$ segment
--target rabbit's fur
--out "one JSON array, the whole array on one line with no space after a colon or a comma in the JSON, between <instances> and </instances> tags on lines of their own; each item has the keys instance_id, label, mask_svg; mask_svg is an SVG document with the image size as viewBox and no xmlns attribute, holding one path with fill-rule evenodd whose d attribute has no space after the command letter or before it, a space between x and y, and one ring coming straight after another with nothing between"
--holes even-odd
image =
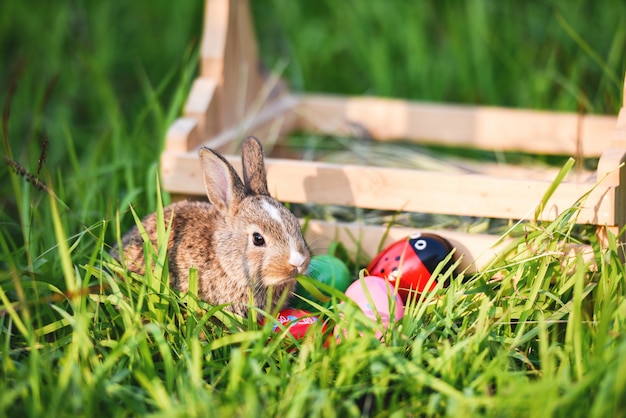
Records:
<instances>
[{"instance_id":1,"label":"rabbit's fur","mask_svg":"<svg viewBox=\"0 0 626 418\"><path fill-rule=\"evenodd\" d=\"M296 284L295 275L306 271L310 260L310 252L303 238L298 220L286 207L268 194L262 146L257 139L249 137L242 146L243 183L234 169L221 155L205 147L199 151L207 195L211 203L196 201L184 201L172 204L164 209L166 224L173 212L171 231L167 244L170 281L173 287L184 292L188 290L189 269L194 266L198 271L198 293L200 298L212 304L230 304L229 309L241 315L247 315L251 296L255 306L266 308L268 295L271 291L272 308L281 308L277 304L285 292L292 293ZM136 225L122 239L124 261L129 270L142 274L145 270L142 238ZM157 244L156 214L152 214L141 221L155 249Z\"/></svg>"}]
</instances>

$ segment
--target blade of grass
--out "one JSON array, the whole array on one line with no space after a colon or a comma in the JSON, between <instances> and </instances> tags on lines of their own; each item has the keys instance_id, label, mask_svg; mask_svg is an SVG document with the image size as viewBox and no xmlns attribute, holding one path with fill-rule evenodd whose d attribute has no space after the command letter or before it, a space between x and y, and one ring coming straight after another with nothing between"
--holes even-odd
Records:
<instances>
[{"instance_id":1,"label":"blade of grass","mask_svg":"<svg viewBox=\"0 0 626 418\"><path fill-rule=\"evenodd\" d=\"M601 57L567 21L559 11L555 11L555 16L557 21L561 27L568 35L583 51L586 54L595 61L598 65L609 78L613 84L615 89L620 90L621 88L621 82L613 71L609 67L605 61Z\"/></svg>"},{"instance_id":2,"label":"blade of grass","mask_svg":"<svg viewBox=\"0 0 626 418\"><path fill-rule=\"evenodd\" d=\"M547 204L547 203L558 187L563 181L565 177L569 172L576 162L573 158L569 158L555 177L546 191L542 197L540 204L536 207L534 219L539 220L543 211Z\"/></svg>"},{"instance_id":3,"label":"blade of grass","mask_svg":"<svg viewBox=\"0 0 626 418\"><path fill-rule=\"evenodd\" d=\"M77 277L75 277L73 265L71 258L71 252L68 245L65 233L65 228L62 222L60 214L57 207L55 197L50 197L50 206L51 214L57 245L58 253L61 263L66 289L73 295L75 294L78 286Z\"/></svg>"}]
</instances>

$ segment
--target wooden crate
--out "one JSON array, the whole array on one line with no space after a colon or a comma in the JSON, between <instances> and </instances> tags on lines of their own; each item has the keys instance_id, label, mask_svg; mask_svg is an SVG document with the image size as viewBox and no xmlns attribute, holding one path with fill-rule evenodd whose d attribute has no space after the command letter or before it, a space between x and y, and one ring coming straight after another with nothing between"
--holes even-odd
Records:
<instances>
[{"instance_id":1,"label":"wooden crate","mask_svg":"<svg viewBox=\"0 0 626 418\"><path fill-rule=\"evenodd\" d=\"M210 0L206 2L199 77L194 82L181 118L169 128L161 161L164 189L178 196L205 195L197 149L204 144L225 154L240 171L239 144L246 135L254 135L263 141L278 140L295 130L332 135L351 135L357 127L365 129L376 142L400 139L419 142L425 139L446 145L494 150L600 158L597 171L586 178L569 180L561 184L540 214L540 220L553 220L599 182L588 198L577 220L616 233L624 226L626 214L625 170L621 165L626 159L626 109L622 108L618 117L428 103L372 97L353 97L292 93L274 76L261 74L249 7L247 0ZM531 219L552 179L510 178L501 173L475 174L335 164L269 157L266 161L269 188L278 199L286 202L352 206L364 208L512 219ZM307 229L306 240L316 243L314 249L324 249L331 240L338 239L353 250L357 240L367 254L374 256L388 227L311 221ZM498 251L497 236L435 231L451 241L463 257L462 266L479 271ZM389 230L385 244L407 236L407 229L394 227Z\"/></svg>"}]
</instances>

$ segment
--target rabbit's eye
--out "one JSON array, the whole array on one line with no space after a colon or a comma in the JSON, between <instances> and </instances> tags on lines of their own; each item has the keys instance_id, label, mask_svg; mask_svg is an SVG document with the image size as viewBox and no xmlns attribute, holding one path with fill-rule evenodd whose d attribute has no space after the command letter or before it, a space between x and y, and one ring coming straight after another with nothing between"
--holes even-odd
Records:
<instances>
[{"instance_id":1,"label":"rabbit's eye","mask_svg":"<svg viewBox=\"0 0 626 418\"><path fill-rule=\"evenodd\" d=\"M264 246L265 244L265 240L261 234L257 232L256 232L252 234L253 244L258 247Z\"/></svg>"}]
</instances>

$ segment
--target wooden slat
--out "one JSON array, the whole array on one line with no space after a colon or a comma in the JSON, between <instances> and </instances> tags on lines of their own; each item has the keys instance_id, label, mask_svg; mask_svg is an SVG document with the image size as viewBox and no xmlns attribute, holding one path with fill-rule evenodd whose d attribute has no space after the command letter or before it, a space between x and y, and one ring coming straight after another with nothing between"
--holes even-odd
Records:
<instances>
[{"instance_id":1,"label":"wooden slat","mask_svg":"<svg viewBox=\"0 0 626 418\"><path fill-rule=\"evenodd\" d=\"M260 64L247 0L212 0L206 2L203 35L200 53L201 57L200 76L197 81L214 83L214 88L211 92L210 102L211 108L209 109L208 103L201 103L207 112L192 116L197 118L202 136L212 136L237 124L249 112L263 85L265 79L259 74Z\"/></svg>"},{"instance_id":2,"label":"wooden slat","mask_svg":"<svg viewBox=\"0 0 626 418\"><path fill-rule=\"evenodd\" d=\"M175 120L168 130L166 135L165 152L178 154L187 153L192 147L194 148L201 142L201 138L199 132L198 123L195 118L187 118L183 117Z\"/></svg>"},{"instance_id":3,"label":"wooden slat","mask_svg":"<svg viewBox=\"0 0 626 418\"><path fill-rule=\"evenodd\" d=\"M305 232L305 238L311 247L314 254L324 254L332 241L340 241L353 256L359 254L365 267L381 249L416 232L428 232L437 234L448 240L455 249L455 254L460 262L457 271L471 274L495 267L492 263L506 256L502 251L513 243L513 239L486 234L471 234L454 231L407 228L396 227L388 228L383 226L365 225L354 223L332 223L316 220L310 220L307 225ZM580 254L586 262L594 264L594 251L589 245L579 245L569 244L563 247L568 257L561 258L564 262L569 257ZM387 235L381 246L381 237Z\"/></svg>"},{"instance_id":4,"label":"wooden slat","mask_svg":"<svg viewBox=\"0 0 626 418\"><path fill-rule=\"evenodd\" d=\"M403 139L435 143L445 145L467 146L489 150L571 155L576 155L578 137L582 142L582 153L588 157L597 157L609 146L616 120L614 116L579 115L570 113L428 103L372 97L350 97L323 95L302 95L300 99L299 114L302 120L302 129L333 135L349 135L355 133L354 124L361 125L375 140L394 140Z\"/></svg>"},{"instance_id":5,"label":"wooden slat","mask_svg":"<svg viewBox=\"0 0 626 418\"><path fill-rule=\"evenodd\" d=\"M280 200L296 203L312 203L342 205L389 210L433 213L511 219L532 219L536 207L549 186L549 182L538 180L505 179L482 175L428 172L416 170L340 165L303 161L266 159L269 191ZM163 182L167 191L183 194L203 194L203 186L200 174L200 165L196 155L164 155L162 161ZM598 186L591 194L578 217L580 223L604 225L614 225L616 189L611 186ZM570 207L592 187L592 183L564 183L559 186L543 212L541 219L551 220ZM241 165L239 157L229 156L229 160L239 170Z\"/></svg>"},{"instance_id":6,"label":"wooden slat","mask_svg":"<svg viewBox=\"0 0 626 418\"><path fill-rule=\"evenodd\" d=\"M226 46L230 4L230 0L211 0L205 2L204 21L204 27L200 53L201 57L201 76L215 80L220 80L224 71L224 57Z\"/></svg>"},{"instance_id":7,"label":"wooden slat","mask_svg":"<svg viewBox=\"0 0 626 418\"><path fill-rule=\"evenodd\" d=\"M599 161L598 168L598 176L608 172L609 176L609 181L613 182L618 188L617 196L615 205L616 209L616 225L612 231L617 237L622 246L620 253L621 260L626 262L626 246L623 245L626 240L626 106L623 106L620 110L612 139L612 148L607 148ZM624 95L623 100L626 101L626 80L624 83Z\"/></svg>"},{"instance_id":8,"label":"wooden slat","mask_svg":"<svg viewBox=\"0 0 626 418\"><path fill-rule=\"evenodd\" d=\"M612 146L615 147L626 148L626 107L622 107L619 112L619 113L615 128L612 138ZM625 84L626 87L626 81Z\"/></svg>"},{"instance_id":9,"label":"wooden slat","mask_svg":"<svg viewBox=\"0 0 626 418\"><path fill-rule=\"evenodd\" d=\"M596 173L596 177L605 179L603 183L608 185L617 186L624 183L620 183L620 178L623 165L626 163L626 148L606 148L598 162Z\"/></svg>"},{"instance_id":10,"label":"wooden slat","mask_svg":"<svg viewBox=\"0 0 626 418\"><path fill-rule=\"evenodd\" d=\"M221 116L222 129L227 129L237 124L247 115L263 85L263 80L259 73L260 67L257 50L256 40L253 33L248 4L248 0L229 0L231 9L229 20L226 47L224 54L224 71L221 77L220 99L222 104L220 118Z\"/></svg>"},{"instance_id":11,"label":"wooden slat","mask_svg":"<svg viewBox=\"0 0 626 418\"><path fill-rule=\"evenodd\" d=\"M340 241L350 253L355 254L360 253L364 259L371 260L378 252L379 248L383 248L416 232L429 232L437 234L447 239L456 250L456 254L460 257L460 269L470 273L483 270L505 245L509 244L511 239L501 240L498 236L483 234L470 234L453 231L446 231L396 227L388 228L383 226L356 224L358 223L333 223L316 220L309 220L305 232L305 238L311 247L314 254L325 254L332 241ZM381 238L386 234L385 240Z\"/></svg>"},{"instance_id":12,"label":"wooden slat","mask_svg":"<svg viewBox=\"0 0 626 418\"><path fill-rule=\"evenodd\" d=\"M219 113L218 86L216 81L212 79L200 77L195 80L186 101L184 111L185 117L197 120L197 128L199 141L190 138L186 145L186 150L189 151L198 147L205 138L215 135L221 127L219 117Z\"/></svg>"}]
</instances>

